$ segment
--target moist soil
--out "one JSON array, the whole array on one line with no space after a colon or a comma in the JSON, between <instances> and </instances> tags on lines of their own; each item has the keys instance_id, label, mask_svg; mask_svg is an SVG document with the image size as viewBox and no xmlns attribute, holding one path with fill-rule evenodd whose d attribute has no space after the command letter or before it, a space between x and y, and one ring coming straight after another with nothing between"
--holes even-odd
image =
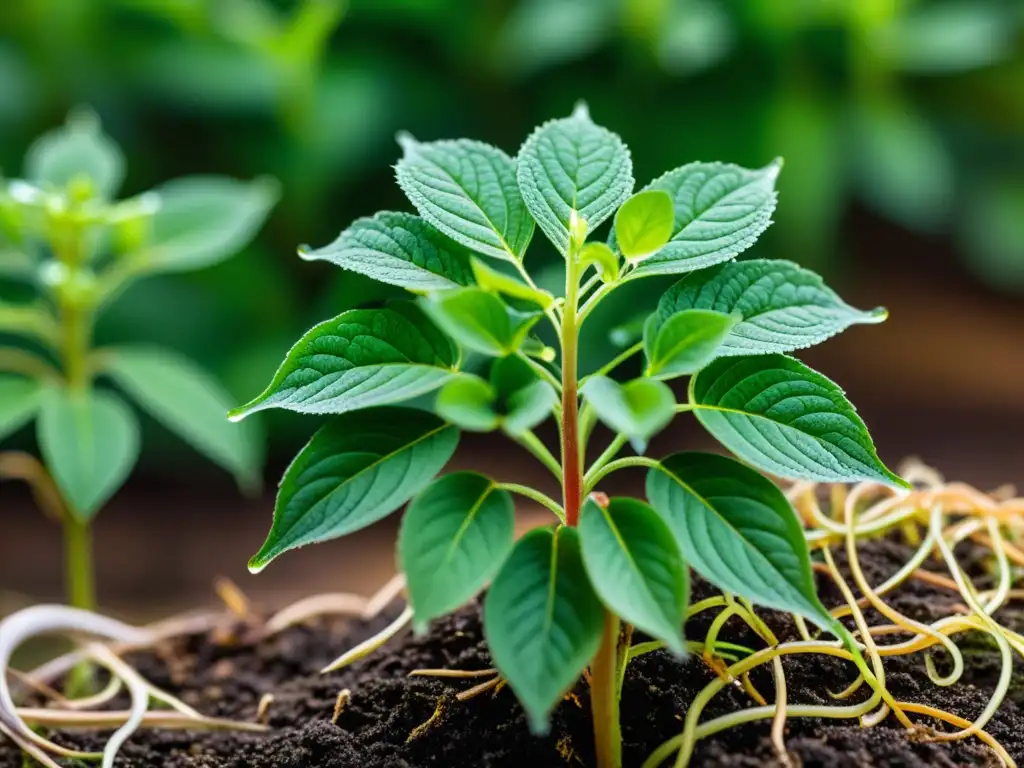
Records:
<instances>
[{"instance_id":1,"label":"moist soil","mask_svg":"<svg viewBox=\"0 0 1024 768\"><path fill-rule=\"evenodd\" d=\"M368 623L317 620L262 640L254 623L237 622L203 635L185 637L127 659L148 678L208 715L253 721L261 697L272 692L267 734L201 733L150 730L137 732L119 754L118 766L129 768L387 768L486 766L590 766L594 764L587 687L582 681L555 710L548 736L532 737L522 711L507 687L460 703L454 696L481 681L408 677L415 668L483 669L492 666L481 633L480 603L475 602L433 625L427 636L397 638L371 656L339 672L321 676L318 670L356 643L383 627L399 608ZM857 766L997 766L997 758L976 739L940 743L907 734L891 716L873 728L862 728L852 721L790 718L785 738L790 765L850 768ZM638 766L657 745L680 733L687 706L714 675L699 656L679 660L659 650L631 662L623 691L622 716L625 766ZM985 709L1000 671L999 654L987 637L972 632L955 637L964 650L966 669L960 682L939 689L926 676L922 655L886 658L888 689L899 699L933 705L972 720ZM690 765L753 768L786 765L772 747L768 721L736 727L698 742ZM827 691L843 690L855 677L852 664L836 658L809 655L784 658L789 703L834 704ZM958 595L914 579L888 597L891 605L913 618L928 622L957 611ZM1024 692L1017 667L1009 696L986 728L1017 761L1024 762ZM905 562L911 550L891 540L866 544L861 561L870 582L878 584ZM708 705L702 720L755 705L743 690L727 685ZM731 619L719 639L754 647L764 646L739 620ZM782 640L798 638L791 620L783 614L759 612ZM57 741L87 749L101 749L102 734L56 734ZM750 676L755 686L769 702L775 697L767 664ZM20 768L23 760L10 743L0 744L0 767ZM702 639L713 610L688 622L687 637ZM827 605L842 602L830 579L819 576L819 588ZM1024 615L1005 609L999 620L1019 630ZM694 585L693 601L715 593L698 579ZM988 579L980 562L971 567L980 588ZM344 688L351 697L335 719L336 700ZM940 672L948 672L948 658L940 650L935 657ZM868 613L869 623L886 623L879 616ZM861 702L864 691L843 703Z\"/></svg>"}]
</instances>

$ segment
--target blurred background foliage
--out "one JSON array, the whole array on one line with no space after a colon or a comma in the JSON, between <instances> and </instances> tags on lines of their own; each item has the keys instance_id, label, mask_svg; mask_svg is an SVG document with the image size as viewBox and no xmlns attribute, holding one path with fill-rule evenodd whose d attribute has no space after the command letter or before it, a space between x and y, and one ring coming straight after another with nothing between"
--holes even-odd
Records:
<instances>
[{"instance_id":1,"label":"blurred background foliage","mask_svg":"<svg viewBox=\"0 0 1024 768\"><path fill-rule=\"evenodd\" d=\"M789 258L834 276L850 268L851 210L861 209L912 234L953 243L963 275L1002 294L1024 293L1024 4L1018 0L130 0L4 0L0 7L0 165L9 178L20 174L22 156L34 137L60 123L75 105L91 105L128 157L125 193L136 194L166 179L192 173L221 173L244 179L270 173L281 182L281 200L256 242L236 258L196 274L153 277L125 292L98 328L99 340L135 341L138 334L187 354L213 370L239 398L253 394L269 377L289 345L312 323L356 305L381 299L388 288L295 257L298 244L326 245L355 218L382 209L409 210L388 169L400 156L393 134L402 128L425 140L465 135L514 151L536 123L568 113L576 99L586 99L596 120L619 132L633 149L637 184L690 160L725 160L755 167L784 156L777 220L754 254ZM271 424L277 460L289 456L310 426L287 416ZM627 313L593 325L590 352L629 333ZM646 296L622 296L623 307L657 298L647 285ZM0 297L17 289L0 282Z\"/></svg>"}]
</instances>

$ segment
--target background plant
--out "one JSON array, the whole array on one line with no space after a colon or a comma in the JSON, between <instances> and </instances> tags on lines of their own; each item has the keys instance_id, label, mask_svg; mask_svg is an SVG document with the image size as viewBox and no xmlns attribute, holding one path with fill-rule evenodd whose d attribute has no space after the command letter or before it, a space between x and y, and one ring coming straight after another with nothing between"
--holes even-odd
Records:
<instances>
[{"instance_id":1,"label":"background plant","mask_svg":"<svg viewBox=\"0 0 1024 768\"><path fill-rule=\"evenodd\" d=\"M493 580L484 607L484 631L496 665L526 708L534 731L545 730L549 711L588 667L598 758L602 767L622 764L617 703L634 627L681 655L690 566L728 593L801 615L852 644L852 639L817 600L802 525L781 491L751 467L782 476L820 481L870 480L905 487L879 460L865 426L836 384L786 354L819 342L855 324L880 322L885 311L864 312L847 305L814 274L787 261L733 261L770 225L780 160L755 170L719 163L693 163L667 172L635 194L631 156L619 136L593 123L582 104L570 117L545 123L527 139L514 160L496 147L465 139L424 143L402 134L397 180L419 215L389 211L356 221L328 246L300 253L409 291L421 298L347 311L314 327L295 344L264 393L232 413L234 419L271 407L334 416L296 457L282 481L270 535L249 566L255 572L286 550L353 532L388 515L411 498L398 539L398 564L406 576L414 628L456 608ZM579 375L579 331L607 296L627 284L657 276L679 278L644 322L642 339L590 375ZM455 451L459 431L499 430L533 453L561 484L560 502L532 488L462 471L434 479ZM657 460L643 456L648 440L681 412L691 412L716 439L745 462L706 453L681 453ZM551 242L564 263L564 291L558 296L539 287L523 262L536 227ZM647 467L647 502L598 494L599 482L616 470ZM514 493L550 508L560 524L535 529L514 543ZM561 448L557 459L532 431L551 415L558 421ZM612 441L584 472L590 438L599 421L613 431ZM621 384L609 376L619 364L643 352L644 376ZM680 405L667 381L689 376L688 398ZM434 394L433 413L394 404ZM608 220L615 220L606 242L587 237ZM628 442L639 455L617 458ZM856 653L863 676L878 683Z\"/></svg>"},{"instance_id":2,"label":"background plant","mask_svg":"<svg viewBox=\"0 0 1024 768\"><path fill-rule=\"evenodd\" d=\"M68 599L76 607L91 608L95 602L90 541L91 520L131 473L140 449L138 421L122 395L105 384L112 383L138 406L209 459L231 472L245 489L258 487L262 439L255 425L240 429L224 423L222 415L231 399L211 376L185 357L158 346L134 344L94 349L93 334L98 315L136 280L152 274L199 269L226 259L252 239L276 199L276 186L267 179L246 183L215 176L181 178L129 199L116 200L125 172L123 155L90 111L72 113L65 126L38 139L27 153L22 178L4 181L0 190L0 274L18 285L19 302L0 302L0 440L34 420L42 463L21 452L0 453L0 477L23 479L31 485L43 510L64 524ZM175 310L187 314L188 305Z\"/></svg>"},{"instance_id":3,"label":"background plant","mask_svg":"<svg viewBox=\"0 0 1024 768\"><path fill-rule=\"evenodd\" d=\"M390 135L402 126L422 135L478 135L511 147L536 124L582 93L600 114L617 115L616 128L630 145L649 148L636 167L636 178L651 178L679 157L720 158L751 167L778 153L788 160L779 188L789 201L761 244L761 256L781 256L826 273L837 288L868 282L877 252L911 275L885 301L930 302L934 283L947 275L957 298L980 280L1002 293L1022 284L1021 171L1024 166L1024 98L1018 85L1024 71L1020 7L1012 0L925 0L764 3L759 0L517 0L468 4L455 0L307 0L142 1L136 0L65 0L60 20L53 20L52 0L14 0L0 9L0 166L14 169L30 140L80 102L93 103L121 140L138 190L186 172L207 171L247 178L269 171L283 182L283 202L243 260L141 286L111 305L100 332L127 339L140 317L187 300L195 306L188 317L156 330L161 340L205 365L233 390L275 370L279 350L319 317L355 305L367 291L389 291L353 275L294 265L278 256L298 242L327 242L338 210L352 217L399 205L381 168L391 159ZM599 315L591 320L581 351L584 367L604 360L612 347ZM284 462L302 438L301 420L274 417L276 459ZM987 393L955 383L962 406L993 407ZM150 467L154 473L190 471L187 453ZM945 373L942 354L915 347L922 364ZM956 311L974 317L999 305L981 300ZM849 378L867 407L875 405L871 385ZM246 325L253 333L228 340L218 329ZM618 292L623 307L656 291ZM539 279L546 253L541 247L530 256ZM892 402L891 388L876 400Z\"/></svg>"}]
</instances>

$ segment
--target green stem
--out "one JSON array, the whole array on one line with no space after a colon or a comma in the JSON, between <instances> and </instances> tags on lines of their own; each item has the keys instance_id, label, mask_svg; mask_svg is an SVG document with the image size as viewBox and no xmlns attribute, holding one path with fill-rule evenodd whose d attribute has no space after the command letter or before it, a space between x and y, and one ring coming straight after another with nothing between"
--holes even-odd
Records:
<instances>
[{"instance_id":1,"label":"green stem","mask_svg":"<svg viewBox=\"0 0 1024 768\"><path fill-rule=\"evenodd\" d=\"M76 519L72 514L66 513L64 517L65 563L66 570L65 575L68 602L71 606L87 610L94 610L96 606L90 523Z\"/></svg>"},{"instance_id":2,"label":"green stem","mask_svg":"<svg viewBox=\"0 0 1024 768\"><path fill-rule=\"evenodd\" d=\"M619 710L619 661L620 619L607 611L601 645L590 666L590 685L597 764L599 768L621 768L622 762L621 733Z\"/></svg>"},{"instance_id":3,"label":"green stem","mask_svg":"<svg viewBox=\"0 0 1024 768\"><path fill-rule=\"evenodd\" d=\"M565 521L564 512L557 502L546 495L530 487L514 483L503 483L497 485L498 488L517 494L530 499L544 506L557 516L563 524Z\"/></svg>"},{"instance_id":4,"label":"green stem","mask_svg":"<svg viewBox=\"0 0 1024 768\"><path fill-rule=\"evenodd\" d=\"M532 431L528 430L518 435L512 436L515 441L525 448L551 471L554 476L560 481L562 480L562 468L558 461L551 453L548 449Z\"/></svg>"},{"instance_id":5,"label":"green stem","mask_svg":"<svg viewBox=\"0 0 1024 768\"><path fill-rule=\"evenodd\" d=\"M566 525L577 526L582 495L582 462L580 454L578 409L579 405L577 371L578 343L577 309L578 301L578 268L575 249L570 247L566 264L566 293L561 325L560 336L562 356L562 435L563 508L566 514Z\"/></svg>"},{"instance_id":6,"label":"green stem","mask_svg":"<svg viewBox=\"0 0 1024 768\"><path fill-rule=\"evenodd\" d=\"M540 362L519 351L517 355L532 368L546 381L552 385L556 391L560 391L562 385L558 378Z\"/></svg>"},{"instance_id":7,"label":"green stem","mask_svg":"<svg viewBox=\"0 0 1024 768\"><path fill-rule=\"evenodd\" d=\"M611 462L596 472L584 487L584 492L589 493L598 482L605 477L610 474L621 469L632 467L640 467L655 468L659 466L659 462L648 457L636 456L626 457Z\"/></svg>"},{"instance_id":8,"label":"green stem","mask_svg":"<svg viewBox=\"0 0 1024 768\"><path fill-rule=\"evenodd\" d=\"M625 350L608 363L593 373L584 378L581 382L581 387L591 376L603 376L607 374L624 362L643 349L643 342L639 341Z\"/></svg>"},{"instance_id":9,"label":"green stem","mask_svg":"<svg viewBox=\"0 0 1024 768\"><path fill-rule=\"evenodd\" d=\"M597 458L585 474L584 479L584 488L588 493L594 484L594 476L610 462L614 459L617 454L622 450L628 439L625 435L617 434L602 454Z\"/></svg>"},{"instance_id":10,"label":"green stem","mask_svg":"<svg viewBox=\"0 0 1024 768\"><path fill-rule=\"evenodd\" d=\"M83 391L89 388L91 380L90 366L88 361L92 334L92 319L91 312L66 303L62 311L63 338L62 353L62 360L69 390Z\"/></svg>"}]
</instances>

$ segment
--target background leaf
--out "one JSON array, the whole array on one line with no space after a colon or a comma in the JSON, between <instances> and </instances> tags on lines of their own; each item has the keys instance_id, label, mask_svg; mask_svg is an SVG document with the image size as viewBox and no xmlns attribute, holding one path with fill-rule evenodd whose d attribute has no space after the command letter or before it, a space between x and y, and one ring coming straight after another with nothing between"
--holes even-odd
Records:
<instances>
[{"instance_id":1,"label":"background leaf","mask_svg":"<svg viewBox=\"0 0 1024 768\"><path fill-rule=\"evenodd\" d=\"M233 424L226 418L234 400L213 377L187 358L162 349L142 347L126 347L105 351L105 371L141 406L168 429L176 434L209 459L233 474L242 487L254 489L260 486L263 452L263 437L255 423Z\"/></svg>"},{"instance_id":2,"label":"background leaf","mask_svg":"<svg viewBox=\"0 0 1024 768\"><path fill-rule=\"evenodd\" d=\"M231 418L238 419L260 410L275 407L306 413L337 413L403 401L431 392L445 383L453 374L457 353L449 340L410 302L394 302L386 308L348 311L311 329L289 352L267 389L251 402L230 412Z\"/></svg>"},{"instance_id":3,"label":"background leaf","mask_svg":"<svg viewBox=\"0 0 1024 768\"><path fill-rule=\"evenodd\" d=\"M216 176L193 176L170 181L154 190L159 197L159 208L153 217L151 238L144 255L149 271L172 272L194 270L212 265L232 256L248 244L259 230L278 197L277 183L265 178L247 182Z\"/></svg>"},{"instance_id":4,"label":"background leaf","mask_svg":"<svg viewBox=\"0 0 1024 768\"><path fill-rule=\"evenodd\" d=\"M729 458L713 454L692 452L675 454L662 461L660 467L651 469L647 476L647 497L651 504L668 524L687 562L716 587L745 597L760 605L782 611L799 613L827 629L834 621L817 597L806 540L799 520L783 493L770 481L753 470Z\"/></svg>"},{"instance_id":5,"label":"background leaf","mask_svg":"<svg viewBox=\"0 0 1024 768\"><path fill-rule=\"evenodd\" d=\"M522 146L518 156L518 183L527 207L540 228L563 255L568 251L570 236L569 229L570 217L573 210L585 219L591 231L611 216L630 195L633 188L632 163L628 149L617 135L593 123L585 106L579 104L570 117L547 122L534 131Z\"/></svg>"},{"instance_id":6,"label":"background leaf","mask_svg":"<svg viewBox=\"0 0 1024 768\"><path fill-rule=\"evenodd\" d=\"M0 441L22 428L34 416L38 409L43 391L42 385L35 380L14 376L0 375Z\"/></svg>"},{"instance_id":7,"label":"background leaf","mask_svg":"<svg viewBox=\"0 0 1024 768\"><path fill-rule=\"evenodd\" d=\"M761 169L750 170L734 165L718 163L691 163L669 172L651 182L644 190L662 189L672 196L675 209L673 231L669 242L654 255L644 260L631 274L638 277L659 274L672 274L692 271L730 260L751 246L768 226L776 204L775 181L781 167L781 161L776 161Z\"/></svg>"},{"instance_id":8,"label":"background leaf","mask_svg":"<svg viewBox=\"0 0 1024 768\"><path fill-rule=\"evenodd\" d=\"M89 520L121 486L133 468L139 453L139 432L137 422L129 407L113 392L98 390L72 392L63 388L50 387L42 395L37 426L37 440L47 467L74 515L81 520Z\"/></svg>"},{"instance_id":9,"label":"background leaf","mask_svg":"<svg viewBox=\"0 0 1024 768\"><path fill-rule=\"evenodd\" d=\"M124 177L124 157L116 144L102 132L98 117L90 111L81 109L71 112L65 125L40 137L27 151L25 172L28 179L41 186L51 186L63 191L72 180L84 178L92 183L96 196L109 199L116 193Z\"/></svg>"},{"instance_id":10,"label":"background leaf","mask_svg":"<svg viewBox=\"0 0 1024 768\"><path fill-rule=\"evenodd\" d=\"M463 373L449 380L439 391L434 405L439 416L466 431L483 432L491 431L498 428L503 419L497 410L497 394L491 384L477 376Z\"/></svg>"},{"instance_id":11,"label":"background leaf","mask_svg":"<svg viewBox=\"0 0 1024 768\"><path fill-rule=\"evenodd\" d=\"M688 574L677 544L667 524L646 504L630 498L613 498L605 509L589 498L581 510L579 533L585 567L597 594L610 610L645 633L663 642L678 655L684 655L683 626L689 593Z\"/></svg>"},{"instance_id":12,"label":"background leaf","mask_svg":"<svg viewBox=\"0 0 1024 768\"><path fill-rule=\"evenodd\" d=\"M456 290L439 292L424 299L421 304L433 320L450 336L467 349L487 355L501 357L511 354L519 348L528 332L541 316L540 312L521 312L506 305L498 296L478 288L465 288Z\"/></svg>"},{"instance_id":13,"label":"background leaf","mask_svg":"<svg viewBox=\"0 0 1024 768\"><path fill-rule=\"evenodd\" d=\"M495 665L508 682L529 716L532 730L539 734L547 731L549 712L575 683L600 644L605 612L584 570L577 530L561 527L555 530L549 528L533 529L518 541L496 577L485 599L484 614L484 632Z\"/></svg>"},{"instance_id":14,"label":"background leaf","mask_svg":"<svg viewBox=\"0 0 1024 768\"><path fill-rule=\"evenodd\" d=\"M873 324L883 322L887 316L885 309L862 311L848 305L814 273L788 261L776 260L746 260L726 264L700 271L681 280L665 293L651 322L656 330L679 313L697 309L737 315L739 320L729 331L717 352L719 356L749 355L788 352L818 344L856 324Z\"/></svg>"},{"instance_id":15,"label":"background leaf","mask_svg":"<svg viewBox=\"0 0 1024 768\"><path fill-rule=\"evenodd\" d=\"M636 379L621 385L606 376L591 376L584 385L581 393L594 409L601 421L616 432L638 440L646 440L668 425L674 415L675 399L671 390L662 382L650 379Z\"/></svg>"},{"instance_id":16,"label":"background leaf","mask_svg":"<svg viewBox=\"0 0 1024 768\"><path fill-rule=\"evenodd\" d=\"M476 283L483 289L530 302L546 309L552 306L555 298L549 292L533 288L519 279L490 267L482 259L472 258L472 271Z\"/></svg>"},{"instance_id":17,"label":"background leaf","mask_svg":"<svg viewBox=\"0 0 1024 768\"><path fill-rule=\"evenodd\" d=\"M651 314L644 327L644 346L648 362L644 375L654 378L665 379L694 373L719 354L723 342L737 322L738 318L726 313L701 309L689 309L677 312L661 323L658 313Z\"/></svg>"},{"instance_id":18,"label":"background leaf","mask_svg":"<svg viewBox=\"0 0 1024 768\"><path fill-rule=\"evenodd\" d=\"M672 197L664 190L650 189L635 194L623 203L615 215L614 228L619 249L626 259L635 263L653 254L666 244L673 233L674 205Z\"/></svg>"},{"instance_id":19,"label":"background leaf","mask_svg":"<svg viewBox=\"0 0 1024 768\"><path fill-rule=\"evenodd\" d=\"M459 472L437 479L423 490L410 504L404 516L398 539L398 558L400 570L406 575L410 601L414 611L414 629L423 632L429 620L452 611L473 597L499 570L512 549L515 523L514 503L508 492L497 488L489 478L470 472Z\"/></svg>"},{"instance_id":20,"label":"background leaf","mask_svg":"<svg viewBox=\"0 0 1024 768\"><path fill-rule=\"evenodd\" d=\"M395 407L372 409L346 414L333 419L317 432L289 466L282 480L275 507L273 523L265 543L249 563L249 569L257 573L282 553L308 544L330 540L363 528L387 516L427 485L449 460L458 442L458 430L425 411Z\"/></svg>"},{"instance_id":21,"label":"background leaf","mask_svg":"<svg viewBox=\"0 0 1024 768\"><path fill-rule=\"evenodd\" d=\"M322 260L381 282L415 291L426 291L447 289L473 284L468 254L460 245L450 240L422 219L412 214L385 211L370 217L357 219L332 243L322 248L310 250L300 250L300 257L309 260Z\"/></svg>"},{"instance_id":22,"label":"background leaf","mask_svg":"<svg viewBox=\"0 0 1024 768\"><path fill-rule=\"evenodd\" d=\"M458 242L477 253L504 260L521 260L532 237L534 225L521 196L516 180L516 162L501 150L483 143L466 139L420 143L405 135L399 139L405 153L396 168L398 183L422 216L431 224Z\"/></svg>"},{"instance_id":23,"label":"background leaf","mask_svg":"<svg viewBox=\"0 0 1024 768\"><path fill-rule=\"evenodd\" d=\"M698 419L722 444L739 457L765 471L785 477L808 479L823 482L850 482L873 480L897 487L906 487L906 483L886 468L879 459L865 425L840 389L831 381L793 358L776 355L720 358L694 376L690 383L690 399Z\"/></svg>"}]
</instances>

